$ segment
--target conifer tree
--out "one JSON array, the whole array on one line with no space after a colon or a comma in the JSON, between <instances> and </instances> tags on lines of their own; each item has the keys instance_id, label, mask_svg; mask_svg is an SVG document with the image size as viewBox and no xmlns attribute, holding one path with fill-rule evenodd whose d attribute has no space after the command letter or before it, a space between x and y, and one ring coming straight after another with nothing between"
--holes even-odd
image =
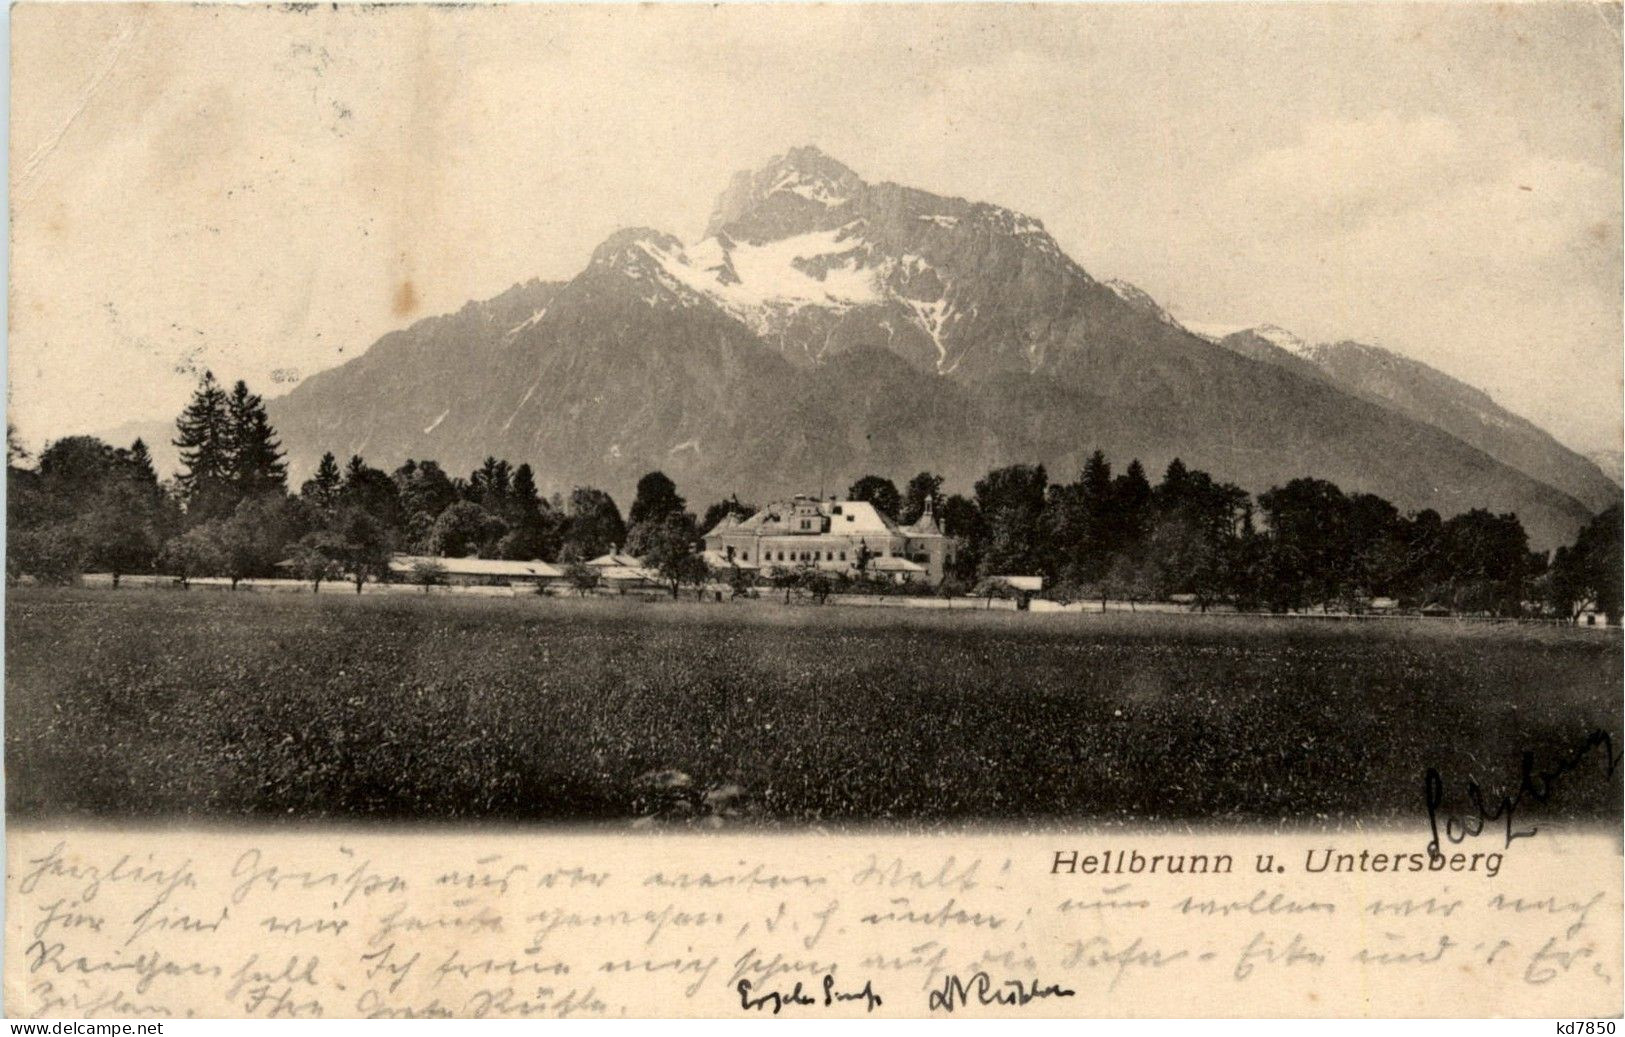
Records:
<instances>
[{"instance_id":1,"label":"conifer tree","mask_svg":"<svg viewBox=\"0 0 1625 1037\"><path fill-rule=\"evenodd\" d=\"M301 488L301 495L323 509L331 509L338 504L342 480L334 455L330 451L323 454L312 479L306 481Z\"/></svg>"},{"instance_id":2,"label":"conifer tree","mask_svg":"<svg viewBox=\"0 0 1625 1037\"><path fill-rule=\"evenodd\" d=\"M541 500L536 485L532 468L528 463L521 463L514 472L510 488L510 496L527 512L533 509L539 511L545 506Z\"/></svg>"},{"instance_id":3,"label":"conifer tree","mask_svg":"<svg viewBox=\"0 0 1625 1037\"><path fill-rule=\"evenodd\" d=\"M206 371L191 399L177 421L178 436L173 444L179 448L182 470L177 477L189 515L196 519L204 519L229 513L235 503L232 487L234 468L232 452L232 431L227 397L212 374Z\"/></svg>"},{"instance_id":4,"label":"conifer tree","mask_svg":"<svg viewBox=\"0 0 1625 1037\"><path fill-rule=\"evenodd\" d=\"M148 448L142 439L137 438L132 444L128 452L128 461L135 478L142 483L156 486L159 480Z\"/></svg>"},{"instance_id":5,"label":"conifer tree","mask_svg":"<svg viewBox=\"0 0 1625 1037\"><path fill-rule=\"evenodd\" d=\"M472 473L469 482L471 499L493 513L503 513L506 509L513 470L507 461L488 456L481 467Z\"/></svg>"},{"instance_id":6,"label":"conifer tree","mask_svg":"<svg viewBox=\"0 0 1625 1037\"><path fill-rule=\"evenodd\" d=\"M231 445L232 479L239 498L258 496L271 491L286 491L286 469L280 443L268 421L262 397L249 391L244 381L238 380L227 402Z\"/></svg>"}]
</instances>

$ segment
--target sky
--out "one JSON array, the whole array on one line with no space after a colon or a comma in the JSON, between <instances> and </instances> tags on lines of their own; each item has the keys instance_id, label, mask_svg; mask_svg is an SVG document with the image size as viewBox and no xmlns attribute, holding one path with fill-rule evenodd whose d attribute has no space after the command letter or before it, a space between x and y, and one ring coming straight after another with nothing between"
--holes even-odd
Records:
<instances>
[{"instance_id":1,"label":"sky","mask_svg":"<svg viewBox=\"0 0 1625 1037\"><path fill-rule=\"evenodd\" d=\"M1131 280L1192 326L1223 329L1273 322L1311 341L1358 339L1413 356L1481 388L1579 450L1621 447L1621 44L1619 8L1603 4L1322 4L550 7L277 10L186 6L25 5L13 9L12 246L8 413L28 443L176 414L203 368L275 396L316 372L354 358L382 333L528 280L573 277L601 239L622 226L652 226L694 241L731 174L812 143L864 176L1007 206L1036 217L1093 276Z\"/></svg>"}]
</instances>

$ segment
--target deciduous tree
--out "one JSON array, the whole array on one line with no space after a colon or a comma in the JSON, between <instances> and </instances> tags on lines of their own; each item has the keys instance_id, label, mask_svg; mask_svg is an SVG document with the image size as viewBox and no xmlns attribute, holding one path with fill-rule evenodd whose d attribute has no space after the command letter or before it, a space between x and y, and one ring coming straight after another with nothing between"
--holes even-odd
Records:
<instances>
[{"instance_id":1,"label":"deciduous tree","mask_svg":"<svg viewBox=\"0 0 1625 1037\"><path fill-rule=\"evenodd\" d=\"M634 499L627 516L627 525L632 526L651 521L660 521L670 514L682 514L686 505L684 499L678 493L674 482L662 472L654 471L646 474L638 480Z\"/></svg>"},{"instance_id":2,"label":"deciduous tree","mask_svg":"<svg viewBox=\"0 0 1625 1037\"><path fill-rule=\"evenodd\" d=\"M588 561L610 551L625 543L626 527L614 502L608 493L591 487L578 487L570 494L563 546L570 551L570 557Z\"/></svg>"}]
</instances>

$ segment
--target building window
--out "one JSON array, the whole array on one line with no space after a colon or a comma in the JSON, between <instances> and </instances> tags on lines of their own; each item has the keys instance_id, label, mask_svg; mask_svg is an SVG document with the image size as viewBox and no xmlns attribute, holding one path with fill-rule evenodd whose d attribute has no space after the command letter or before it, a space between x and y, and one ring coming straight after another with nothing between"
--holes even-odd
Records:
<instances>
[{"instance_id":1,"label":"building window","mask_svg":"<svg viewBox=\"0 0 1625 1037\"><path fill-rule=\"evenodd\" d=\"M840 560L843 562L847 560L847 555L845 551L840 551Z\"/></svg>"}]
</instances>

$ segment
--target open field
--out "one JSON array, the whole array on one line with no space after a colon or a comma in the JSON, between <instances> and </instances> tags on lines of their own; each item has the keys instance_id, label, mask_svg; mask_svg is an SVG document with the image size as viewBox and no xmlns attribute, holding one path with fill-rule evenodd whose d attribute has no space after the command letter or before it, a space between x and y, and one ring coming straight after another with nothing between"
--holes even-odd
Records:
<instances>
[{"instance_id":1,"label":"open field","mask_svg":"<svg viewBox=\"0 0 1625 1037\"><path fill-rule=\"evenodd\" d=\"M1489 792L1515 791L1522 751L1547 767L1572 754L1594 728L1620 737L1621 652L1618 634L1542 628L1398 624L1320 624L1232 616L1024 614L569 600L16 589L6 596L6 807L13 816L478 818L576 821L693 815L769 823L891 821L1303 822L1424 818L1423 771L1437 767L1451 793L1475 779ZM1606 776L1600 753L1566 776L1545 806L1520 805L1520 818L1617 818L1619 775Z\"/></svg>"}]
</instances>

